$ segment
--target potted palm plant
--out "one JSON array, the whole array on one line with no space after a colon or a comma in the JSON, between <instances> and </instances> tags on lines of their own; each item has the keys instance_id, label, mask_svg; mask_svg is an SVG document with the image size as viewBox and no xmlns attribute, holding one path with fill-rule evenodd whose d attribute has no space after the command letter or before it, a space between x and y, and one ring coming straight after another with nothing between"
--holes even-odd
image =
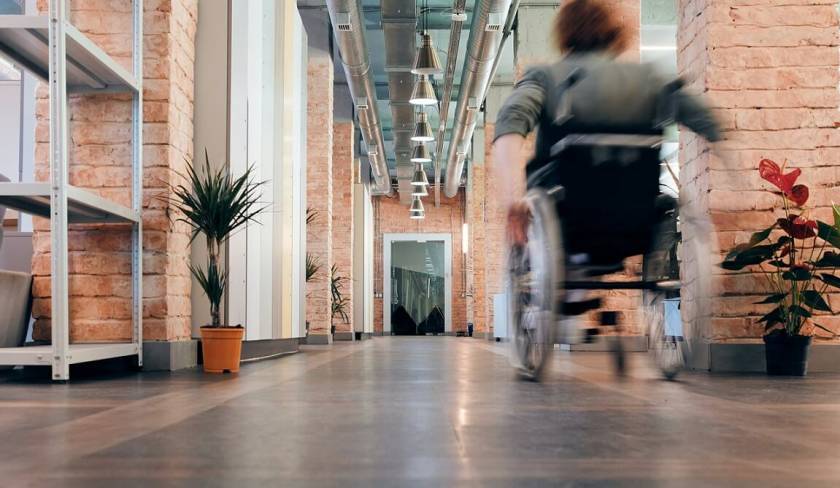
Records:
<instances>
[{"instance_id":1,"label":"potted palm plant","mask_svg":"<svg viewBox=\"0 0 840 488\"><path fill-rule=\"evenodd\" d=\"M321 266L319 259L315 256L309 253L306 253L305 258L305 267L306 275L305 280L307 283L311 281L320 270ZM306 209L305 222L307 226L316 220L318 216L318 212L310 207ZM305 321L306 335L307 337L309 334L309 321Z\"/></svg>"},{"instance_id":2,"label":"potted palm plant","mask_svg":"<svg viewBox=\"0 0 840 488\"><path fill-rule=\"evenodd\" d=\"M806 375L808 353L813 334L824 333L835 336L834 332L819 323L820 317L834 313L824 295L831 288L840 288L840 279L835 275L840 263L840 207L833 206L833 224L809 218L809 210L805 208L809 195L808 186L795 183L801 173L801 169L793 169L789 172L769 159L763 159L758 166L760 176L775 186L783 204L783 215L769 227L752 235L749 242L737 245L724 259L722 267L728 270L738 271L748 267L759 271L766 281L769 291L766 297L759 302L773 308L758 321L764 324L765 332L764 336L767 373L773 375Z\"/></svg>"},{"instance_id":3,"label":"potted palm plant","mask_svg":"<svg viewBox=\"0 0 840 488\"><path fill-rule=\"evenodd\" d=\"M212 373L239 372L241 345L244 329L241 325L222 324L219 308L227 286L227 271L222 269L220 261L220 252L232 233L249 222L255 222L255 217L266 207L259 204L259 188L264 184L253 180L253 167L249 167L240 177L232 177L224 166L215 171L211 168L208 155L205 149L205 165L199 172L192 161L187 163L186 175L180 175L185 183L170 186L171 196L162 197L180 213L177 221L185 223L191 228L191 242L201 235L205 238L208 251L207 267L191 264L189 269L210 301L211 323L200 328L201 333L204 370Z\"/></svg>"},{"instance_id":4,"label":"potted palm plant","mask_svg":"<svg viewBox=\"0 0 840 488\"><path fill-rule=\"evenodd\" d=\"M333 265L330 270L331 284L331 335L336 333L335 319L340 318L346 325L350 320L347 311L349 300L343 293L343 286L347 278L339 275L336 265Z\"/></svg>"}]
</instances>

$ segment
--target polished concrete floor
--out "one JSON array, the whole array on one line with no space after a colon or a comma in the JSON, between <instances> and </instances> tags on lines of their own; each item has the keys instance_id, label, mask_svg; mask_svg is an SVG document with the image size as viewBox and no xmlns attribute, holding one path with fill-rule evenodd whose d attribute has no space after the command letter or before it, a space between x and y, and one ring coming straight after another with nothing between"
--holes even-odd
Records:
<instances>
[{"instance_id":1,"label":"polished concrete floor","mask_svg":"<svg viewBox=\"0 0 840 488\"><path fill-rule=\"evenodd\" d=\"M631 377L621 382L611 377L606 356L595 353L555 353L550 374L543 384L517 382L512 376L504 346L468 338L433 337L425 338L380 338L362 343L306 348L302 354L243 366L239 376L208 376L196 371L136 374L80 379L60 386L14 373L0 373L0 487L37 486L205 486L209 487L292 486L757 486L840 486L840 375L814 375L804 379L773 379L762 376L714 376L692 373L673 383L659 381L642 356L634 357Z\"/></svg>"}]
</instances>

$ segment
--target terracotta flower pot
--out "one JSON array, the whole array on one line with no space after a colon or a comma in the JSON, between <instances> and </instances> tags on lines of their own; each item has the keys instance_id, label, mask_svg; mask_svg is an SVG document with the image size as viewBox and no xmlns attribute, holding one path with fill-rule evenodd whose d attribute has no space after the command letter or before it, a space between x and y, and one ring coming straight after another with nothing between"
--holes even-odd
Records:
<instances>
[{"instance_id":1,"label":"terracotta flower pot","mask_svg":"<svg viewBox=\"0 0 840 488\"><path fill-rule=\"evenodd\" d=\"M240 367L241 350L244 327L201 327L203 362L204 371L210 373L238 372Z\"/></svg>"}]
</instances>

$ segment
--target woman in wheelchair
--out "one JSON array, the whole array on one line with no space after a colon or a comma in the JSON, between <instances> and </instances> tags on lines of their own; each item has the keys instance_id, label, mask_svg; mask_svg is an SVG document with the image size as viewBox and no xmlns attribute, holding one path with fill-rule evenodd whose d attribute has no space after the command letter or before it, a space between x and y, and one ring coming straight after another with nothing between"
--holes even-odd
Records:
<instances>
[{"instance_id":1,"label":"woman in wheelchair","mask_svg":"<svg viewBox=\"0 0 840 488\"><path fill-rule=\"evenodd\" d=\"M652 66L617 60L628 44L628 34L616 5L608 6L600 0L568 0L559 11L553 25L555 44L563 56L558 62L529 69L518 82L497 116L493 154L499 181L520 182L525 137L536 128L535 154L525 167L528 195L519 201L513 187L499 194L509 209L508 231L511 248L509 270L510 320L515 356L522 375L536 380L544 367L547 350L554 347L557 318L578 315L599 305L597 300L586 300L586 290L626 288L643 290L643 307L648 328L649 345L666 377L673 377L684 360L680 338L665 333L663 301L678 291L679 276L674 277L674 250L678 241L675 200L660 194L660 146L665 128L678 122L712 142L720 139L716 121L701 99L684 91L682 81L662 79ZM593 278L623 269L625 257L644 255L643 280L628 283L600 282ZM617 372L623 372L624 358L620 341L615 341ZM571 342L570 337L559 337L565 343Z\"/></svg>"}]
</instances>

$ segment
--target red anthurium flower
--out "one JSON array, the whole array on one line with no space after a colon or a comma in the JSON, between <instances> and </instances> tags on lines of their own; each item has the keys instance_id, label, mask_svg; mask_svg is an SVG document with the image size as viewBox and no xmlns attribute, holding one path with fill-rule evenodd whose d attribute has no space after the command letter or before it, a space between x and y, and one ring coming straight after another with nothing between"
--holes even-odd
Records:
<instances>
[{"instance_id":1,"label":"red anthurium flower","mask_svg":"<svg viewBox=\"0 0 840 488\"><path fill-rule=\"evenodd\" d=\"M785 196L797 206L801 207L807 202L809 195L809 191L808 187L802 184L794 185L789 193L785 193Z\"/></svg>"},{"instance_id":2,"label":"red anthurium flower","mask_svg":"<svg viewBox=\"0 0 840 488\"><path fill-rule=\"evenodd\" d=\"M801 170L797 168L787 174L783 174L781 169L774 161L767 159L762 159L759 164L759 173L762 178L778 187L786 196L791 192L796 180L801 175Z\"/></svg>"},{"instance_id":3,"label":"red anthurium flower","mask_svg":"<svg viewBox=\"0 0 840 488\"><path fill-rule=\"evenodd\" d=\"M777 220L778 225L789 235L794 238L801 239L811 238L816 236L817 225L816 221L803 218L795 215L791 215L790 218L781 218Z\"/></svg>"}]
</instances>

